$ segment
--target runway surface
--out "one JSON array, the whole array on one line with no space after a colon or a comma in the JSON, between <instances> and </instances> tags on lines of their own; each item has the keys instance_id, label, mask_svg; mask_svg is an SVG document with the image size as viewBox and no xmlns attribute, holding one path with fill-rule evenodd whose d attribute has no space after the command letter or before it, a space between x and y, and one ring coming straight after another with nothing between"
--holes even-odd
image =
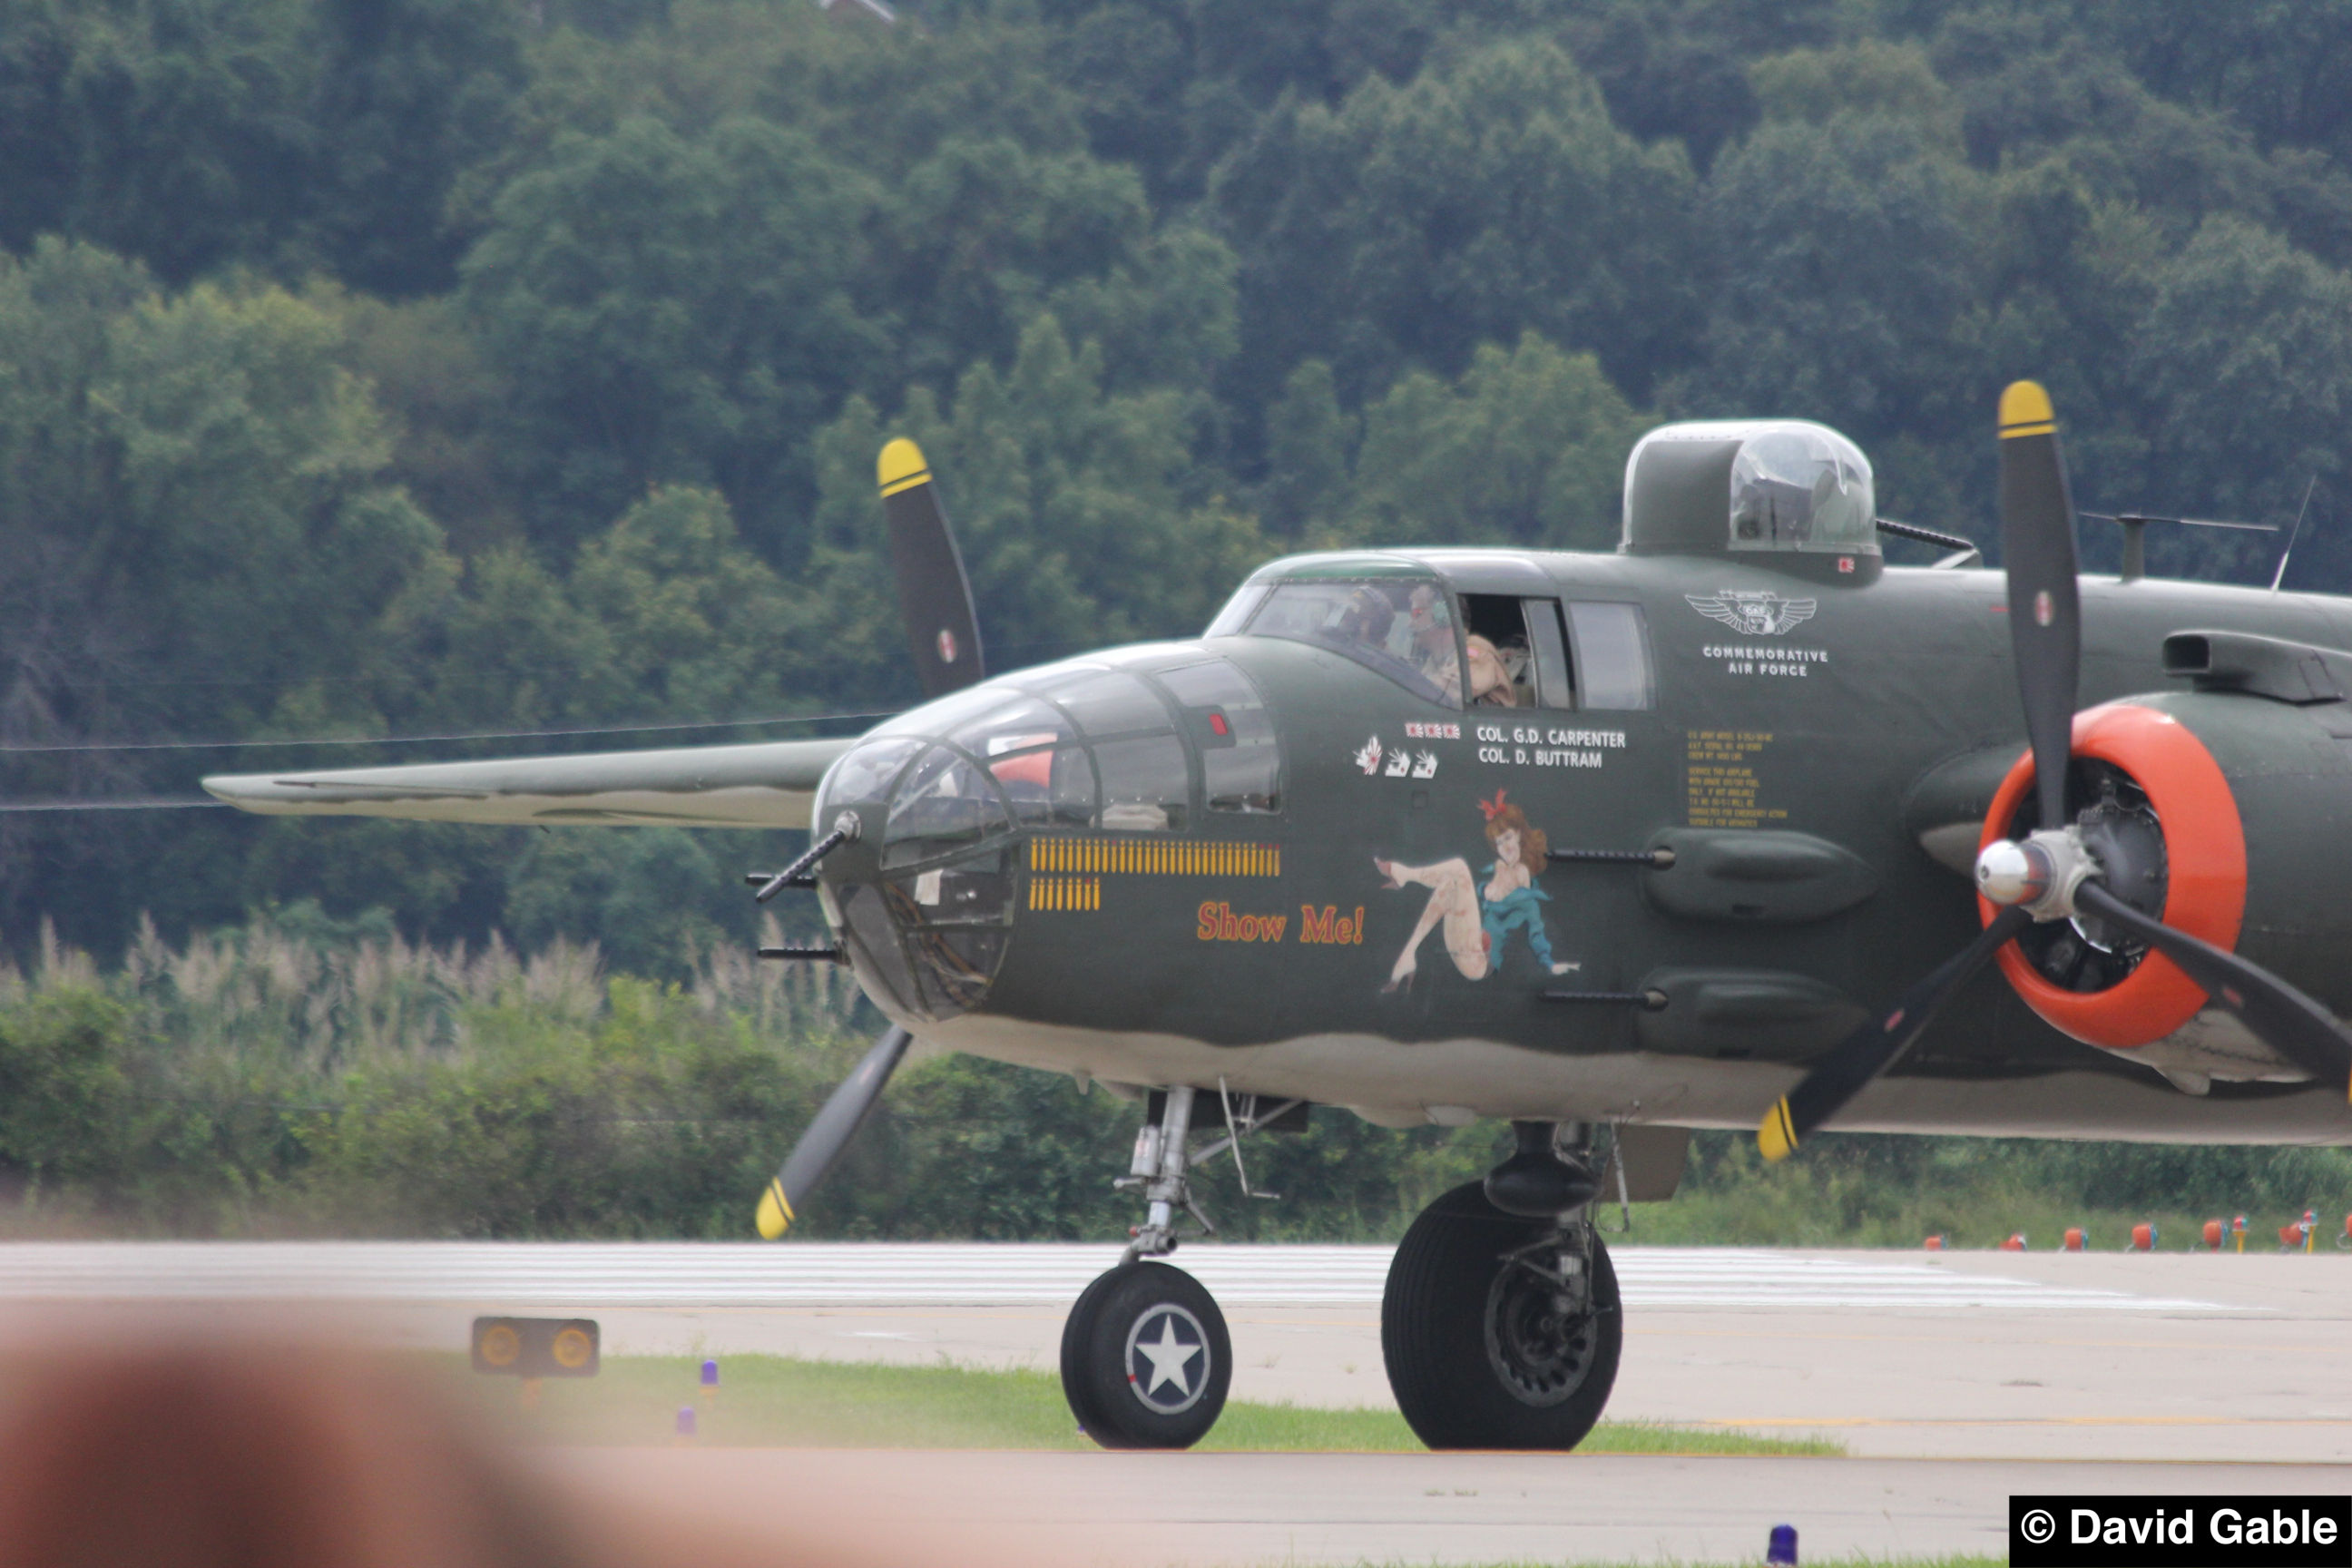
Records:
<instances>
[{"instance_id":1,"label":"runway surface","mask_svg":"<svg viewBox=\"0 0 2352 1568\"><path fill-rule=\"evenodd\" d=\"M1627 1345L1611 1415L1836 1436L1856 1456L2352 1462L2352 1255L1894 1253L1628 1247L1614 1251L1627 1311ZM598 1317L608 1354L765 1352L830 1358L1054 1368L1066 1306L1118 1254L1102 1246L316 1244L0 1245L0 1304L316 1300L340 1303L339 1319L388 1343L457 1348L476 1311L518 1310ZM1382 1247L1192 1247L1177 1256L1225 1305L1234 1344L1234 1398L1335 1406L1390 1405L1378 1337L1378 1297L1389 1254Z\"/></svg>"},{"instance_id":2,"label":"runway surface","mask_svg":"<svg viewBox=\"0 0 2352 1568\"><path fill-rule=\"evenodd\" d=\"M835 1536L886 1563L1101 1565L1105 1568L1234 1565L1648 1562L1687 1564L1760 1562L1773 1524L1796 1524L1802 1561L2006 1553L2007 1498L2013 1492L2342 1494L2352 1482L2344 1469L2320 1467L1485 1455L1204 1455L803 1452L577 1449L547 1457L547 1470L592 1496L685 1518L733 1521L743 1531L830 1533L824 1521L855 1520Z\"/></svg>"},{"instance_id":3,"label":"runway surface","mask_svg":"<svg viewBox=\"0 0 2352 1568\"><path fill-rule=\"evenodd\" d=\"M301 1298L390 1301L497 1300L516 1306L593 1303L615 1307L737 1307L1066 1304L1119 1256L1116 1246L1061 1244L833 1244L142 1243L0 1245L0 1299L172 1300ZM1612 1253L1628 1309L1898 1310L2119 1313L2233 1312L2259 1308L1950 1268L1906 1255L1799 1253L1762 1249L1626 1247ZM1210 1246L1187 1247L1176 1258L1227 1305L1378 1306L1392 1248L1376 1246Z\"/></svg>"},{"instance_id":4,"label":"runway surface","mask_svg":"<svg viewBox=\"0 0 2352 1568\"><path fill-rule=\"evenodd\" d=\"M1626 1346L1610 1415L1837 1437L1855 1458L1833 1460L1448 1455L1269 1456L567 1450L540 1461L587 1491L757 1529L814 1519L851 1519L891 1561L1060 1561L1108 1564L1756 1559L1772 1522L1797 1522L1810 1553L1997 1552L2011 1490L2352 1492L2352 1255L1901 1253L1628 1247L1614 1250L1628 1313ZM814 1245L776 1246L21 1244L0 1246L0 1310L87 1322L182 1302L232 1320L259 1300L315 1300L337 1328L390 1344L458 1349L475 1312L514 1310L598 1318L607 1354L771 1354L1053 1368L1066 1303L1118 1254L1109 1247ZM1226 1306L1234 1353L1234 1398L1329 1405L1388 1405L1377 1322L1385 1247L1194 1246L1177 1256Z\"/></svg>"}]
</instances>

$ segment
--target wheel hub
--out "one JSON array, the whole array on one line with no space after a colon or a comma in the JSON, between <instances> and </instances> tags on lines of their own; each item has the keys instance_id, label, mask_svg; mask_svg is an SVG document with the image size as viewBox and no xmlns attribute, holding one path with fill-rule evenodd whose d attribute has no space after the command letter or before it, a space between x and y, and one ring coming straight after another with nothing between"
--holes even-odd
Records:
<instances>
[{"instance_id":1,"label":"wheel hub","mask_svg":"<svg viewBox=\"0 0 2352 1568\"><path fill-rule=\"evenodd\" d=\"M1489 1289L1485 1315L1485 1342L1490 1365L1505 1388L1522 1404L1540 1407L1559 1405L1576 1393L1591 1371L1599 1342L1597 1318L1583 1285L1585 1262L1571 1250L1547 1248L1549 1256L1522 1254L1510 1258Z\"/></svg>"},{"instance_id":2,"label":"wheel hub","mask_svg":"<svg viewBox=\"0 0 2352 1568\"><path fill-rule=\"evenodd\" d=\"M1199 1320L1182 1305L1160 1301L1137 1316L1126 1337L1124 1364L1129 1388L1145 1406L1161 1415L1180 1415L1200 1401L1211 1380L1209 1337Z\"/></svg>"}]
</instances>

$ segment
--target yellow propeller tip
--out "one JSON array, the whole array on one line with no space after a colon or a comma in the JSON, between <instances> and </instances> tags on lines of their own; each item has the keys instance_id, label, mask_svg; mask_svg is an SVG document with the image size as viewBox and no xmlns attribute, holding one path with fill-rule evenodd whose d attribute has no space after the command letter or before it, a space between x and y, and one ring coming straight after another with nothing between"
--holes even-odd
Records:
<instances>
[{"instance_id":1,"label":"yellow propeller tip","mask_svg":"<svg viewBox=\"0 0 2352 1568\"><path fill-rule=\"evenodd\" d=\"M1760 1152L1767 1163L1776 1163L1787 1157L1799 1145L1790 1119L1788 1100L1783 1097L1767 1114L1758 1129L1758 1141Z\"/></svg>"},{"instance_id":2,"label":"yellow propeller tip","mask_svg":"<svg viewBox=\"0 0 2352 1568\"><path fill-rule=\"evenodd\" d=\"M887 498L929 479L927 462L919 447L910 438L898 437L887 442L882 449L877 463L878 480L882 494Z\"/></svg>"},{"instance_id":3,"label":"yellow propeller tip","mask_svg":"<svg viewBox=\"0 0 2352 1568\"><path fill-rule=\"evenodd\" d=\"M758 1206L755 1221L759 1234L764 1239L772 1240L780 1238L792 1225L794 1215L779 1183L774 1183L764 1192Z\"/></svg>"},{"instance_id":4,"label":"yellow propeller tip","mask_svg":"<svg viewBox=\"0 0 2352 1568\"><path fill-rule=\"evenodd\" d=\"M2051 433L2054 428L2054 409L2046 390L2037 381L2022 380L2011 384L2000 395L1998 416L1999 432L2003 438Z\"/></svg>"}]
</instances>

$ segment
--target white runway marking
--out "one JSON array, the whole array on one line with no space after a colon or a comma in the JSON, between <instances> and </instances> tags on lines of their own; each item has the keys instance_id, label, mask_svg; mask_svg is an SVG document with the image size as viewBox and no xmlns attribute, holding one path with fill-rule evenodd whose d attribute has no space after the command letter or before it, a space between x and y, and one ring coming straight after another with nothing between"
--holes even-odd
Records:
<instances>
[{"instance_id":1,"label":"white runway marking","mask_svg":"<svg viewBox=\"0 0 2352 1568\"><path fill-rule=\"evenodd\" d=\"M0 1300L297 1299L584 1307L751 1307L1066 1304L1118 1257L1115 1246L1071 1244L163 1243L22 1243L0 1245ZM1854 1309L1871 1311L2238 1313L2260 1309L1984 1274L1916 1261L1875 1261L1758 1249L1631 1247L1612 1253L1627 1307L1743 1311ZM1392 1250L1383 1246L1202 1246L1186 1247L1175 1258L1228 1306L1377 1306Z\"/></svg>"}]
</instances>

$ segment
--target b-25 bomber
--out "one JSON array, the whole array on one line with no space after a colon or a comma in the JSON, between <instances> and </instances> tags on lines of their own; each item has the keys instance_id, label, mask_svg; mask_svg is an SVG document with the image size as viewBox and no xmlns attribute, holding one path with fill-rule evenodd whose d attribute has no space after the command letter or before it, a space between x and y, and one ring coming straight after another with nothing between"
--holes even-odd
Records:
<instances>
[{"instance_id":1,"label":"b-25 bomber","mask_svg":"<svg viewBox=\"0 0 2352 1568\"><path fill-rule=\"evenodd\" d=\"M1821 1129L2242 1143L2352 1142L2352 600L2122 576L2083 578L2053 413L2039 385L2017 383L2000 404L2003 571L1981 570L1966 541L1933 567L1888 566L1881 532L1940 537L1877 517L1869 461L1836 431L1791 419L1665 426L1633 448L1616 553L1430 548L1301 554L1257 570L1202 634L990 676L961 562L920 452L893 440L878 468L913 665L931 700L854 739L223 778L205 787L245 810L499 823L808 827L809 851L758 889L814 888L831 943L771 956L845 963L891 1026L805 1132L757 1207L761 1234L782 1236L914 1040L1097 1082L1143 1108L1129 1185L1142 1209L1125 1258L1076 1301L1063 1335L1062 1378L1079 1424L1107 1446L1184 1447L1206 1433L1224 1403L1232 1352L1215 1301L1167 1257L1206 1223L1191 1175L1205 1162L1333 1107L1391 1126L1507 1119L1517 1151L1484 1180L1440 1197L1408 1229L1385 1288L1382 1346L1400 1407L1431 1446L1566 1449L1601 1416L1619 1363L1623 1316L1595 1204L1670 1195L1693 1128L1754 1128L1773 1159Z\"/></svg>"}]
</instances>

